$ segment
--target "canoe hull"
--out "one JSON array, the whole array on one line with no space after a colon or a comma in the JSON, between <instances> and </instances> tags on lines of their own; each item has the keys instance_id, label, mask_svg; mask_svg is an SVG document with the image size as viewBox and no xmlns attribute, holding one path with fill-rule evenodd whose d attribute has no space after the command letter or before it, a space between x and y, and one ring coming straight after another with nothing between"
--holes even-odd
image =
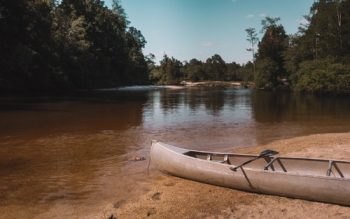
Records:
<instances>
[{"instance_id":1,"label":"canoe hull","mask_svg":"<svg viewBox=\"0 0 350 219\"><path fill-rule=\"evenodd\" d=\"M316 176L292 174L260 170L255 170L247 168L239 169L236 171L229 170L229 165L194 158L183 154L186 150L158 142L152 143L151 156L152 164L156 165L158 169L172 175L184 178L209 184L247 191L252 192L268 194L308 200L332 203L350 206L350 179Z\"/></svg>"}]
</instances>

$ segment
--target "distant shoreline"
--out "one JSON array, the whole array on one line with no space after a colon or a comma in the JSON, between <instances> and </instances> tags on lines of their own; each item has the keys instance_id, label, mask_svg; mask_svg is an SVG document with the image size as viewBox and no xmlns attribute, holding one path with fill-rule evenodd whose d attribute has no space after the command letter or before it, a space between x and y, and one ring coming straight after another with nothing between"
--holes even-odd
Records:
<instances>
[{"instance_id":1,"label":"distant shoreline","mask_svg":"<svg viewBox=\"0 0 350 219\"><path fill-rule=\"evenodd\" d=\"M182 81L180 84L186 87L222 87L241 88L254 88L255 86L256 85L252 82L233 81L202 81L196 82L186 81Z\"/></svg>"}]
</instances>

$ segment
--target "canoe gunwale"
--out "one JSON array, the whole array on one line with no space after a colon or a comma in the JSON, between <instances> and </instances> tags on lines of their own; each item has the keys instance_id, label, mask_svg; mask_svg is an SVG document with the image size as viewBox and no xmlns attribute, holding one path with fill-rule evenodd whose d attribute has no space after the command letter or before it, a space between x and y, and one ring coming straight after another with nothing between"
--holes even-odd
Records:
<instances>
[{"instance_id":1,"label":"canoe gunwale","mask_svg":"<svg viewBox=\"0 0 350 219\"><path fill-rule=\"evenodd\" d=\"M156 141L155 143L151 143L153 144L157 143L162 145L167 148L175 152L176 152L169 147L167 146L171 146L171 147L180 149L185 151L188 153L198 153L204 155L210 154L215 156L216 155L223 155L249 157L258 157L259 155L239 153L230 153L220 152L204 151L194 150L181 148L176 146L170 145L160 142ZM280 156L271 156L269 157L274 158L276 157L282 159L291 159L298 160L317 161L326 162L332 161L338 163L350 163L350 161L348 160L325 158L316 158L300 157ZM191 157L191 156L184 154L183 155Z\"/></svg>"}]
</instances>

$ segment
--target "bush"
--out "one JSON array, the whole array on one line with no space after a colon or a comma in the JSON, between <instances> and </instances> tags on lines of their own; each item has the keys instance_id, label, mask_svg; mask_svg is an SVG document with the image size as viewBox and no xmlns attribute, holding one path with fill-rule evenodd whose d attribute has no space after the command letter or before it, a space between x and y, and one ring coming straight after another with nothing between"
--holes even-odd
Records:
<instances>
[{"instance_id":1,"label":"bush","mask_svg":"<svg viewBox=\"0 0 350 219\"><path fill-rule=\"evenodd\" d=\"M300 64L300 68L297 73L297 80L295 88L296 90L303 91L318 93L348 93L350 90L350 65L335 62L329 59L322 59L324 60L310 61L306 61Z\"/></svg>"}]
</instances>

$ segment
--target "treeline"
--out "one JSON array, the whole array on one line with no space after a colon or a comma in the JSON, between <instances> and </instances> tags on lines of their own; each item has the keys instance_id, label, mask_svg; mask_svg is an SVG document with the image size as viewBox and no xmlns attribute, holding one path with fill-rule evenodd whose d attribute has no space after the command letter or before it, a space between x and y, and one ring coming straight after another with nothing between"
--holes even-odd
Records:
<instances>
[{"instance_id":1,"label":"treeline","mask_svg":"<svg viewBox=\"0 0 350 219\"><path fill-rule=\"evenodd\" d=\"M263 36L261 40L258 44L258 53L254 55L256 70L254 79L257 87L262 88L275 89L288 87L294 90L318 93L346 93L350 92L350 0L320 0L312 5L309 16L304 16L308 23L301 26L297 34L288 36L285 32L284 27L278 23L279 18L275 18L267 17L262 23ZM247 29L248 36L248 40L252 45L251 51L254 53L254 45L258 42L254 28Z\"/></svg>"},{"instance_id":2,"label":"treeline","mask_svg":"<svg viewBox=\"0 0 350 219\"><path fill-rule=\"evenodd\" d=\"M298 34L294 35L289 38L289 44L287 50L284 52L285 68L293 88L300 91L317 92L350 93L350 0L321 0L315 3L311 8L310 13L306 18L310 24L301 27Z\"/></svg>"},{"instance_id":3,"label":"treeline","mask_svg":"<svg viewBox=\"0 0 350 219\"><path fill-rule=\"evenodd\" d=\"M142 52L146 42L140 31L129 25L125 12L117 0L113 1L112 9L106 7L103 1L97 0L64 0L60 1L50 0L0 0L0 90L7 91L25 90L36 91L77 89L95 88L129 84L143 84L148 82L148 68L146 59Z\"/></svg>"},{"instance_id":4,"label":"treeline","mask_svg":"<svg viewBox=\"0 0 350 219\"><path fill-rule=\"evenodd\" d=\"M0 0L0 91L37 91L83 89L147 83L176 84L183 80L198 81L209 80L232 81L254 81L257 88L270 89L291 89L299 91L341 93L350 92L350 0L319 0L312 5L309 15L305 16L307 24L300 27L298 33L289 36L277 18L267 17L262 21L261 40L253 27L246 30L250 46L247 50L252 52L252 61L242 65L233 62L228 64L217 54L204 61L193 59L189 61L181 62L172 57L164 56L159 65L155 65L152 56L144 56L142 52L146 42L140 31L130 25L125 12L118 0L113 0L113 7L108 9L102 0L23 0Z\"/></svg>"},{"instance_id":5,"label":"treeline","mask_svg":"<svg viewBox=\"0 0 350 219\"><path fill-rule=\"evenodd\" d=\"M219 54L215 54L204 62L196 59L192 59L189 61L182 62L172 57L171 58L165 55L158 66L152 66L150 74L150 78L152 82L160 84L179 84L180 82L185 80L194 82L199 81L204 81L208 80L213 81L251 81L254 79L253 68L253 63L249 62L245 65L241 65L234 62L230 63L226 63Z\"/></svg>"},{"instance_id":6,"label":"treeline","mask_svg":"<svg viewBox=\"0 0 350 219\"><path fill-rule=\"evenodd\" d=\"M219 55L215 55L203 62L195 59L189 61L181 62L165 55L159 66L154 66L150 76L152 81L164 84L173 84L185 80L197 81L204 80L220 80L229 81L233 80L244 81L254 81L257 88L268 89L288 89L318 93L350 93L350 0L320 0L312 5L309 15L305 16L307 23L301 26L296 34L288 36L283 26L279 22L281 18L266 17L262 22L262 38L258 39L258 31L253 28L246 29L247 36L250 46L247 50L252 52L252 62L242 65L235 63L226 63Z\"/></svg>"}]
</instances>

